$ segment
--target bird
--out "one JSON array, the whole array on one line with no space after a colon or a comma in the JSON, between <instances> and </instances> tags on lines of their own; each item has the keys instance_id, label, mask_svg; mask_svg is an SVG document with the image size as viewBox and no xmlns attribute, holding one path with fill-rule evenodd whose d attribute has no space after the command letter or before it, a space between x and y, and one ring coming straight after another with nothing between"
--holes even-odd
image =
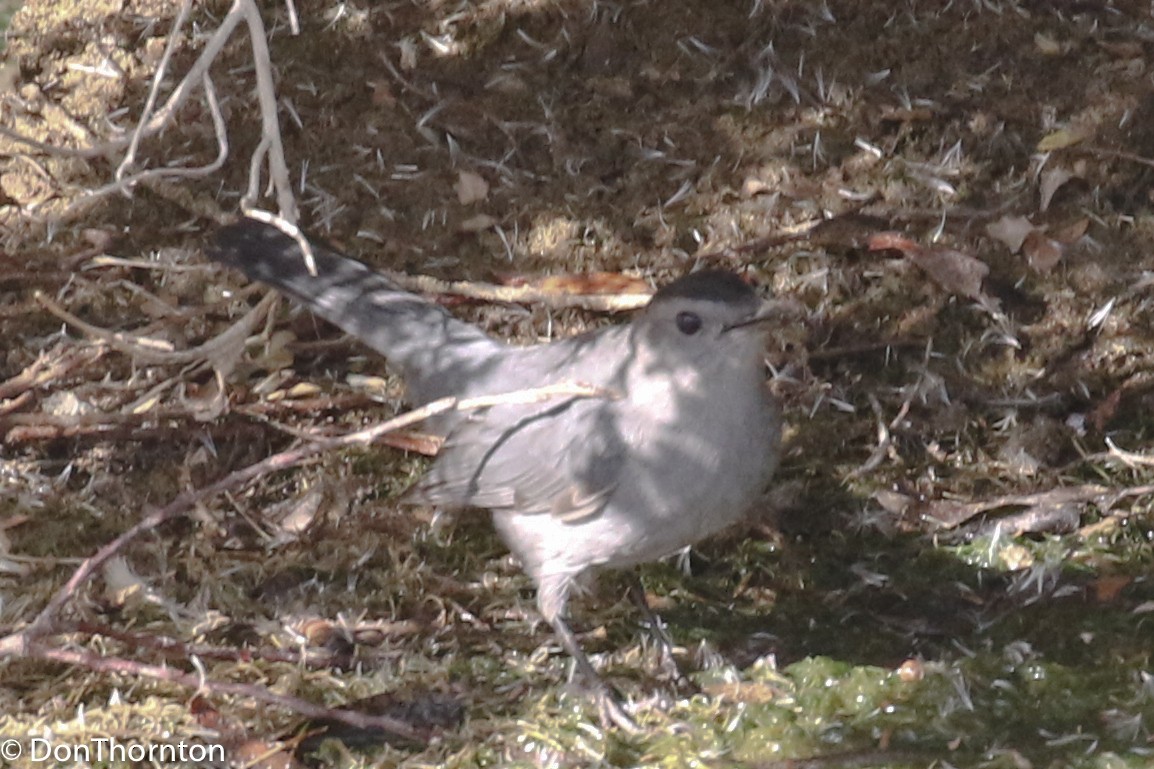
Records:
<instances>
[{"instance_id":1,"label":"bird","mask_svg":"<svg viewBox=\"0 0 1154 769\"><path fill-rule=\"evenodd\" d=\"M445 440L426 473L406 494L405 500L444 509L481 508L490 511L495 530L536 586L538 609L594 694L603 723L635 728L616 691L598 676L569 625L566 605L580 578L603 569L624 569L675 554L743 518L764 497L779 461L781 406L766 385L765 351L775 308L734 272L713 269L691 272L660 288L632 321L542 343L519 346L495 338L358 261L310 238L316 274L307 267L300 243L272 224L246 217L219 229L207 256L277 290L380 353L405 384L407 401L417 407L445 397L468 398L569 384L597 388L602 397L572 394L531 402L513 399L476 411L446 411L431 418L426 428Z\"/></svg>"}]
</instances>

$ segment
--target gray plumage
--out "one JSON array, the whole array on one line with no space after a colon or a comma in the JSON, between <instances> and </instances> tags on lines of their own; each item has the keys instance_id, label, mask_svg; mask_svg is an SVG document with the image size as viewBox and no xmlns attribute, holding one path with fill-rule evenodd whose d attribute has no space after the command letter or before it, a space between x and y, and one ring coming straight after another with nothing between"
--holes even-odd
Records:
<instances>
[{"instance_id":1,"label":"gray plumage","mask_svg":"<svg viewBox=\"0 0 1154 769\"><path fill-rule=\"evenodd\" d=\"M498 394L553 384L579 384L607 388L616 398L563 397L532 404L504 404L479 412L445 414L432 425L447 441L426 475L410 493L410 499L447 508L479 507L491 510L496 529L537 585L539 608L587 675L593 673L564 621L565 604L576 577L593 567L625 567L659 558L693 544L741 518L765 491L777 462L780 431L779 409L765 386L763 304L752 289L731 272L694 272L664 287L630 323L536 346L518 347L501 342L355 261L314 243L318 276L308 275L297 243L266 223L244 220L221 230L212 256L281 291L380 352L404 379L411 402L417 406L447 395L466 397Z\"/></svg>"}]
</instances>

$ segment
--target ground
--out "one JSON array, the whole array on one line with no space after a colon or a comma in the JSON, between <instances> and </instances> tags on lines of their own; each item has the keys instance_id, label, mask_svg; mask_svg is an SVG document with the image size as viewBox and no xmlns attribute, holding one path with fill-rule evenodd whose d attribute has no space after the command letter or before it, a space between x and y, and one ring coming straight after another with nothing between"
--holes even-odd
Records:
<instances>
[{"instance_id":1,"label":"ground","mask_svg":"<svg viewBox=\"0 0 1154 769\"><path fill-rule=\"evenodd\" d=\"M304 226L381 268L477 285L597 272L626 274L628 287L656 285L701 263L735 269L794 308L766 354L789 427L775 490L746 525L702 544L688 559L645 566L641 576L701 694L678 692L664 674L617 577L608 575L574 607L579 629L600 668L635 706L640 734L603 730L547 629L536 620L531 587L479 514L446 521L395 502L426 460L389 447L339 449L203 500L130 541L74 591L34 650L1 647L0 735L22 739L220 742L260 766L598 765L825 766L1139 767L1153 761L1151 656L1151 317L1154 139L1149 5L1135 2L534 2L304 3L296 36L280 3L264 8L286 157ZM25 629L85 558L178 497L292 446L301 431L359 429L399 410L398 389L372 353L284 304L247 341L207 347L262 295L202 256L216 225L238 211L260 132L249 43L242 26L210 69L229 141L224 162L199 174L132 176L145 169L207 167L218 155L210 111L198 90L166 130L142 140L126 195L114 187L117 170L167 43L176 47L159 95L165 100L229 10L222 2L194 4L188 24L170 36L179 5L165 0L30 0L12 21L0 92L0 296L0 512L0 632ZM547 302L491 303L445 294L438 299L501 337L526 342L624 319ZM395 716L417 730L425 745L361 733L298 744L318 723L253 698L253 689ZM197 689L198 676L242 690Z\"/></svg>"}]
</instances>

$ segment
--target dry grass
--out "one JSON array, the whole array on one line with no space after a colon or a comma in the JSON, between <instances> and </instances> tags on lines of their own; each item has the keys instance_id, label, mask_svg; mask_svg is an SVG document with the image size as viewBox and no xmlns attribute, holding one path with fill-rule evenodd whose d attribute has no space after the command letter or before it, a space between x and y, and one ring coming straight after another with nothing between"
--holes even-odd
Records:
<instances>
[{"instance_id":1,"label":"dry grass","mask_svg":"<svg viewBox=\"0 0 1154 769\"><path fill-rule=\"evenodd\" d=\"M69 598L44 654L0 660L2 736L227 743L233 761L305 739L306 718L255 700L253 689L399 718L433 739L423 747L350 733L292 758L309 765L755 765L818 756L816 766L1145 766L1149 760L1151 707L1149 494L1151 438L1151 158L1148 9L1131 4L793 2L543 5L501 2L303 4L295 38L280 8L267 10L286 155L304 223L384 268L470 281L603 270L661 281L703 259L739 267L803 312L769 353L791 428L779 485L766 517L701 547L687 576L672 563L646 567L646 581L704 695L675 696L611 576L577 608L599 665L638 706L640 737L603 732L532 607L532 590L480 515L444 522L394 505L424 460L390 448L343 448L205 500L133 540ZM236 39L213 69L232 150L227 163L204 179L142 180L131 198L83 195L109 184L119 158L41 151L0 136L0 325L9 344L0 347L0 627L12 633L34 619L83 559L174 499L293 445L300 430L352 431L397 411L399 391L373 356L297 311L248 315L258 296L200 256L214 219L237 210L259 128L247 48ZM0 125L45 144L87 151L139 117L176 5L30 2L15 20L8 51L20 65L18 82L0 96ZM501 336L527 341L613 321L588 310L459 302L456 310ZM190 101L173 127L143 143L140 167L207 165L217 153L208 107ZM171 67L184 72L226 9L197 5ZM250 688L222 693L144 674L164 666L195 679ZM60 322L37 291L95 329Z\"/></svg>"}]
</instances>

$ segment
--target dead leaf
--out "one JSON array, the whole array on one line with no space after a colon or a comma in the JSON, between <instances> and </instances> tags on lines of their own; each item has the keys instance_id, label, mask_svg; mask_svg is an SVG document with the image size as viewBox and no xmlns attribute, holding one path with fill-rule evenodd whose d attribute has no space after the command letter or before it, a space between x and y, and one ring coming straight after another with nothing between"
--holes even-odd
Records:
<instances>
[{"instance_id":1,"label":"dead leaf","mask_svg":"<svg viewBox=\"0 0 1154 769\"><path fill-rule=\"evenodd\" d=\"M921 250L921 246L914 241L896 232L886 231L872 234L866 243L869 251L896 250L911 258L913 253Z\"/></svg>"},{"instance_id":2,"label":"dead leaf","mask_svg":"<svg viewBox=\"0 0 1154 769\"><path fill-rule=\"evenodd\" d=\"M436 456L444 443L444 437L430 434L411 431L399 430L383 436L380 442L392 447L428 456Z\"/></svg>"},{"instance_id":3,"label":"dead leaf","mask_svg":"<svg viewBox=\"0 0 1154 769\"><path fill-rule=\"evenodd\" d=\"M118 608L123 607L131 601L138 601L147 591L147 586L143 579L134 572L124 557L117 556L106 562L102 569L102 574L104 582L104 598L111 605Z\"/></svg>"},{"instance_id":4,"label":"dead leaf","mask_svg":"<svg viewBox=\"0 0 1154 769\"><path fill-rule=\"evenodd\" d=\"M1127 59L1133 59L1142 57L1144 53L1144 48L1141 42L1136 41L1098 41L1098 45L1104 50L1116 58Z\"/></svg>"},{"instance_id":5,"label":"dead leaf","mask_svg":"<svg viewBox=\"0 0 1154 769\"><path fill-rule=\"evenodd\" d=\"M869 240L869 250L897 250L917 265L938 285L951 293L967 297L991 306L995 303L981 291L982 282L990 270L981 260L966 253L945 247L923 247L897 232L884 232L873 235Z\"/></svg>"},{"instance_id":6,"label":"dead leaf","mask_svg":"<svg viewBox=\"0 0 1154 769\"><path fill-rule=\"evenodd\" d=\"M293 541L309 527L315 519L324 499L324 494L319 488L315 488L300 497L291 499L267 511L266 518L277 523L280 535L279 539L285 541Z\"/></svg>"},{"instance_id":7,"label":"dead leaf","mask_svg":"<svg viewBox=\"0 0 1154 769\"><path fill-rule=\"evenodd\" d=\"M1099 578L1090 583L1096 603L1109 603L1117 600L1122 590L1133 582L1133 577L1128 575L1106 575Z\"/></svg>"},{"instance_id":8,"label":"dead leaf","mask_svg":"<svg viewBox=\"0 0 1154 769\"><path fill-rule=\"evenodd\" d=\"M1042 138L1039 142L1036 148L1039 152L1050 152L1066 148L1081 142L1088 137L1085 132L1072 129L1059 129Z\"/></svg>"},{"instance_id":9,"label":"dead leaf","mask_svg":"<svg viewBox=\"0 0 1154 769\"><path fill-rule=\"evenodd\" d=\"M1031 567L1034 563L1034 559L1030 551L1021 545L1011 544L999 550L998 558L1000 563L1009 571L1019 571Z\"/></svg>"},{"instance_id":10,"label":"dead leaf","mask_svg":"<svg viewBox=\"0 0 1154 769\"><path fill-rule=\"evenodd\" d=\"M309 645L316 647L324 647L337 632L331 621L323 618L309 618L304 621L298 629L299 633L304 637Z\"/></svg>"},{"instance_id":11,"label":"dead leaf","mask_svg":"<svg viewBox=\"0 0 1154 769\"><path fill-rule=\"evenodd\" d=\"M934 500L927 503L922 518L937 528L954 528L978 515L1001 508L1016 507L1027 508L1026 513L1042 520L1051 518L1050 512L1059 520L1066 518L1070 506L1099 501L1107 491L1106 486L1088 485L1056 488L1040 492L1016 495L1006 495L983 500L966 502L948 499ZM1016 526L1011 530L1036 531L1036 526Z\"/></svg>"},{"instance_id":12,"label":"dead leaf","mask_svg":"<svg viewBox=\"0 0 1154 769\"><path fill-rule=\"evenodd\" d=\"M1041 174L1039 185L1040 211L1045 212L1048 208L1056 191L1071 179L1076 178L1072 172L1064 168L1058 167L1051 167Z\"/></svg>"},{"instance_id":13,"label":"dead leaf","mask_svg":"<svg viewBox=\"0 0 1154 769\"><path fill-rule=\"evenodd\" d=\"M1120 387L1114 390L1092 408L1089 415L1088 420L1095 430L1103 432L1107 424L1111 422L1115 417L1119 408L1124 390Z\"/></svg>"},{"instance_id":14,"label":"dead leaf","mask_svg":"<svg viewBox=\"0 0 1154 769\"><path fill-rule=\"evenodd\" d=\"M914 503L913 499L907 495L884 489L875 491L872 497L882 508L896 517L903 517Z\"/></svg>"},{"instance_id":15,"label":"dead leaf","mask_svg":"<svg viewBox=\"0 0 1154 769\"><path fill-rule=\"evenodd\" d=\"M988 265L976 258L951 248L925 249L912 259L929 277L949 292L980 301L985 298L982 289L982 282L989 271Z\"/></svg>"},{"instance_id":16,"label":"dead leaf","mask_svg":"<svg viewBox=\"0 0 1154 769\"><path fill-rule=\"evenodd\" d=\"M1017 253L1021 248L1027 236L1037 229L1025 216L1011 216L1007 215L987 225L986 229L989 236L1001 242L1013 253Z\"/></svg>"},{"instance_id":17,"label":"dead leaf","mask_svg":"<svg viewBox=\"0 0 1154 769\"><path fill-rule=\"evenodd\" d=\"M418 49L415 40L411 37L406 36L397 43L397 46L400 50L400 68L405 71L412 71L417 67Z\"/></svg>"},{"instance_id":18,"label":"dead leaf","mask_svg":"<svg viewBox=\"0 0 1154 769\"><path fill-rule=\"evenodd\" d=\"M390 109L396 107L397 100L392 88L391 84L387 79L369 80L367 84L371 92L370 97L370 103L376 107L384 107Z\"/></svg>"},{"instance_id":19,"label":"dead leaf","mask_svg":"<svg viewBox=\"0 0 1154 769\"><path fill-rule=\"evenodd\" d=\"M764 181L754 176L749 176L743 181L741 194L743 198L750 198L763 193L767 193L771 191L770 185Z\"/></svg>"},{"instance_id":20,"label":"dead leaf","mask_svg":"<svg viewBox=\"0 0 1154 769\"><path fill-rule=\"evenodd\" d=\"M1062 53L1062 45L1054 37L1040 31L1035 33L1034 40L1037 49L1042 55L1053 56Z\"/></svg>"},{"instance_id":21,"label":"dead leaf","mask_svg":"<svg viewBox=\"0 0 1154 769\"><path fill-rule=\"evenodd\" d=\"M1088 229L1089 221L1088 217L1082 217L1050 231L1051 237L1056 241L1064 245L1068 245L1076 242L1082 238L1086 233Z\"/></svg>"},{"instance_id":22,"label":"dead leaf","mask_svg":"<svg viewBox=\"0 0 1154 769\"><path fill-rule=\"evenodd\" d=\"M478 214L461 222L458 226L458 230L463 233L477 233L489 229L494 226L497 222L496 218L487 214Z\"/></svg>"},{"instance_id":23,"label":"dead leaf","mask_svg":"<svg viewBox=\"0 0 1154 769\"><path fill-rule=\"evenodd\" d=\"M463 205L470 205L474 203L484 201L487 197L490 189L487 181L479 174L469 171L460 171L455 187L459 202Z\"/></svg>"},{"instance_id":24,"label":"dead leaf","mask_svg":"<svg viewBox=\"0 0 1154 769\"><path fill-rule=\"evenodd\" d=\"M316 384L311 382L299 382L294 384L285 391L285 398L296 399L315 397L322 392L321 388Z\"/></svg>"},{"instance_id":25,"label":"dead leaf","mask_svg":"<svg viewBox=\"0 0 1154 769\"><path fill-rule=\"evenodd\" d=\"M1028 265L1037 272L1044 274L1049 272L1058 264L1063 254L1063 249L1060 243L1046 236L1040 230L1035 230L1027 236L1022 246L1022 253L1026 257Z\"/></svg>"},{"instance_id":26,"label":"dead leaf","mask_svg":"<svg viewBox=\"0 0 1154 769\"><path fill-rule=\"evenodd\" d=\"M902 663L896 671L899 679L905 682L914 682L921 681L925 675L925 667L921 660L914 658L909 658Z\"/></svg>"},{"instance_id":27,"label":"dead leaf","mask_svg":"<svg viewBox=\"0 0 1154 769\"><path fill-rule=\"evenodd\" d=\"M1112 534L1121 526L1118 518L1114 516L1110 516L1094 523L1089 524L1078 529L1078 536L1085 540L1095 539L1108 536Z\"/></svg>"}]
</instances>

